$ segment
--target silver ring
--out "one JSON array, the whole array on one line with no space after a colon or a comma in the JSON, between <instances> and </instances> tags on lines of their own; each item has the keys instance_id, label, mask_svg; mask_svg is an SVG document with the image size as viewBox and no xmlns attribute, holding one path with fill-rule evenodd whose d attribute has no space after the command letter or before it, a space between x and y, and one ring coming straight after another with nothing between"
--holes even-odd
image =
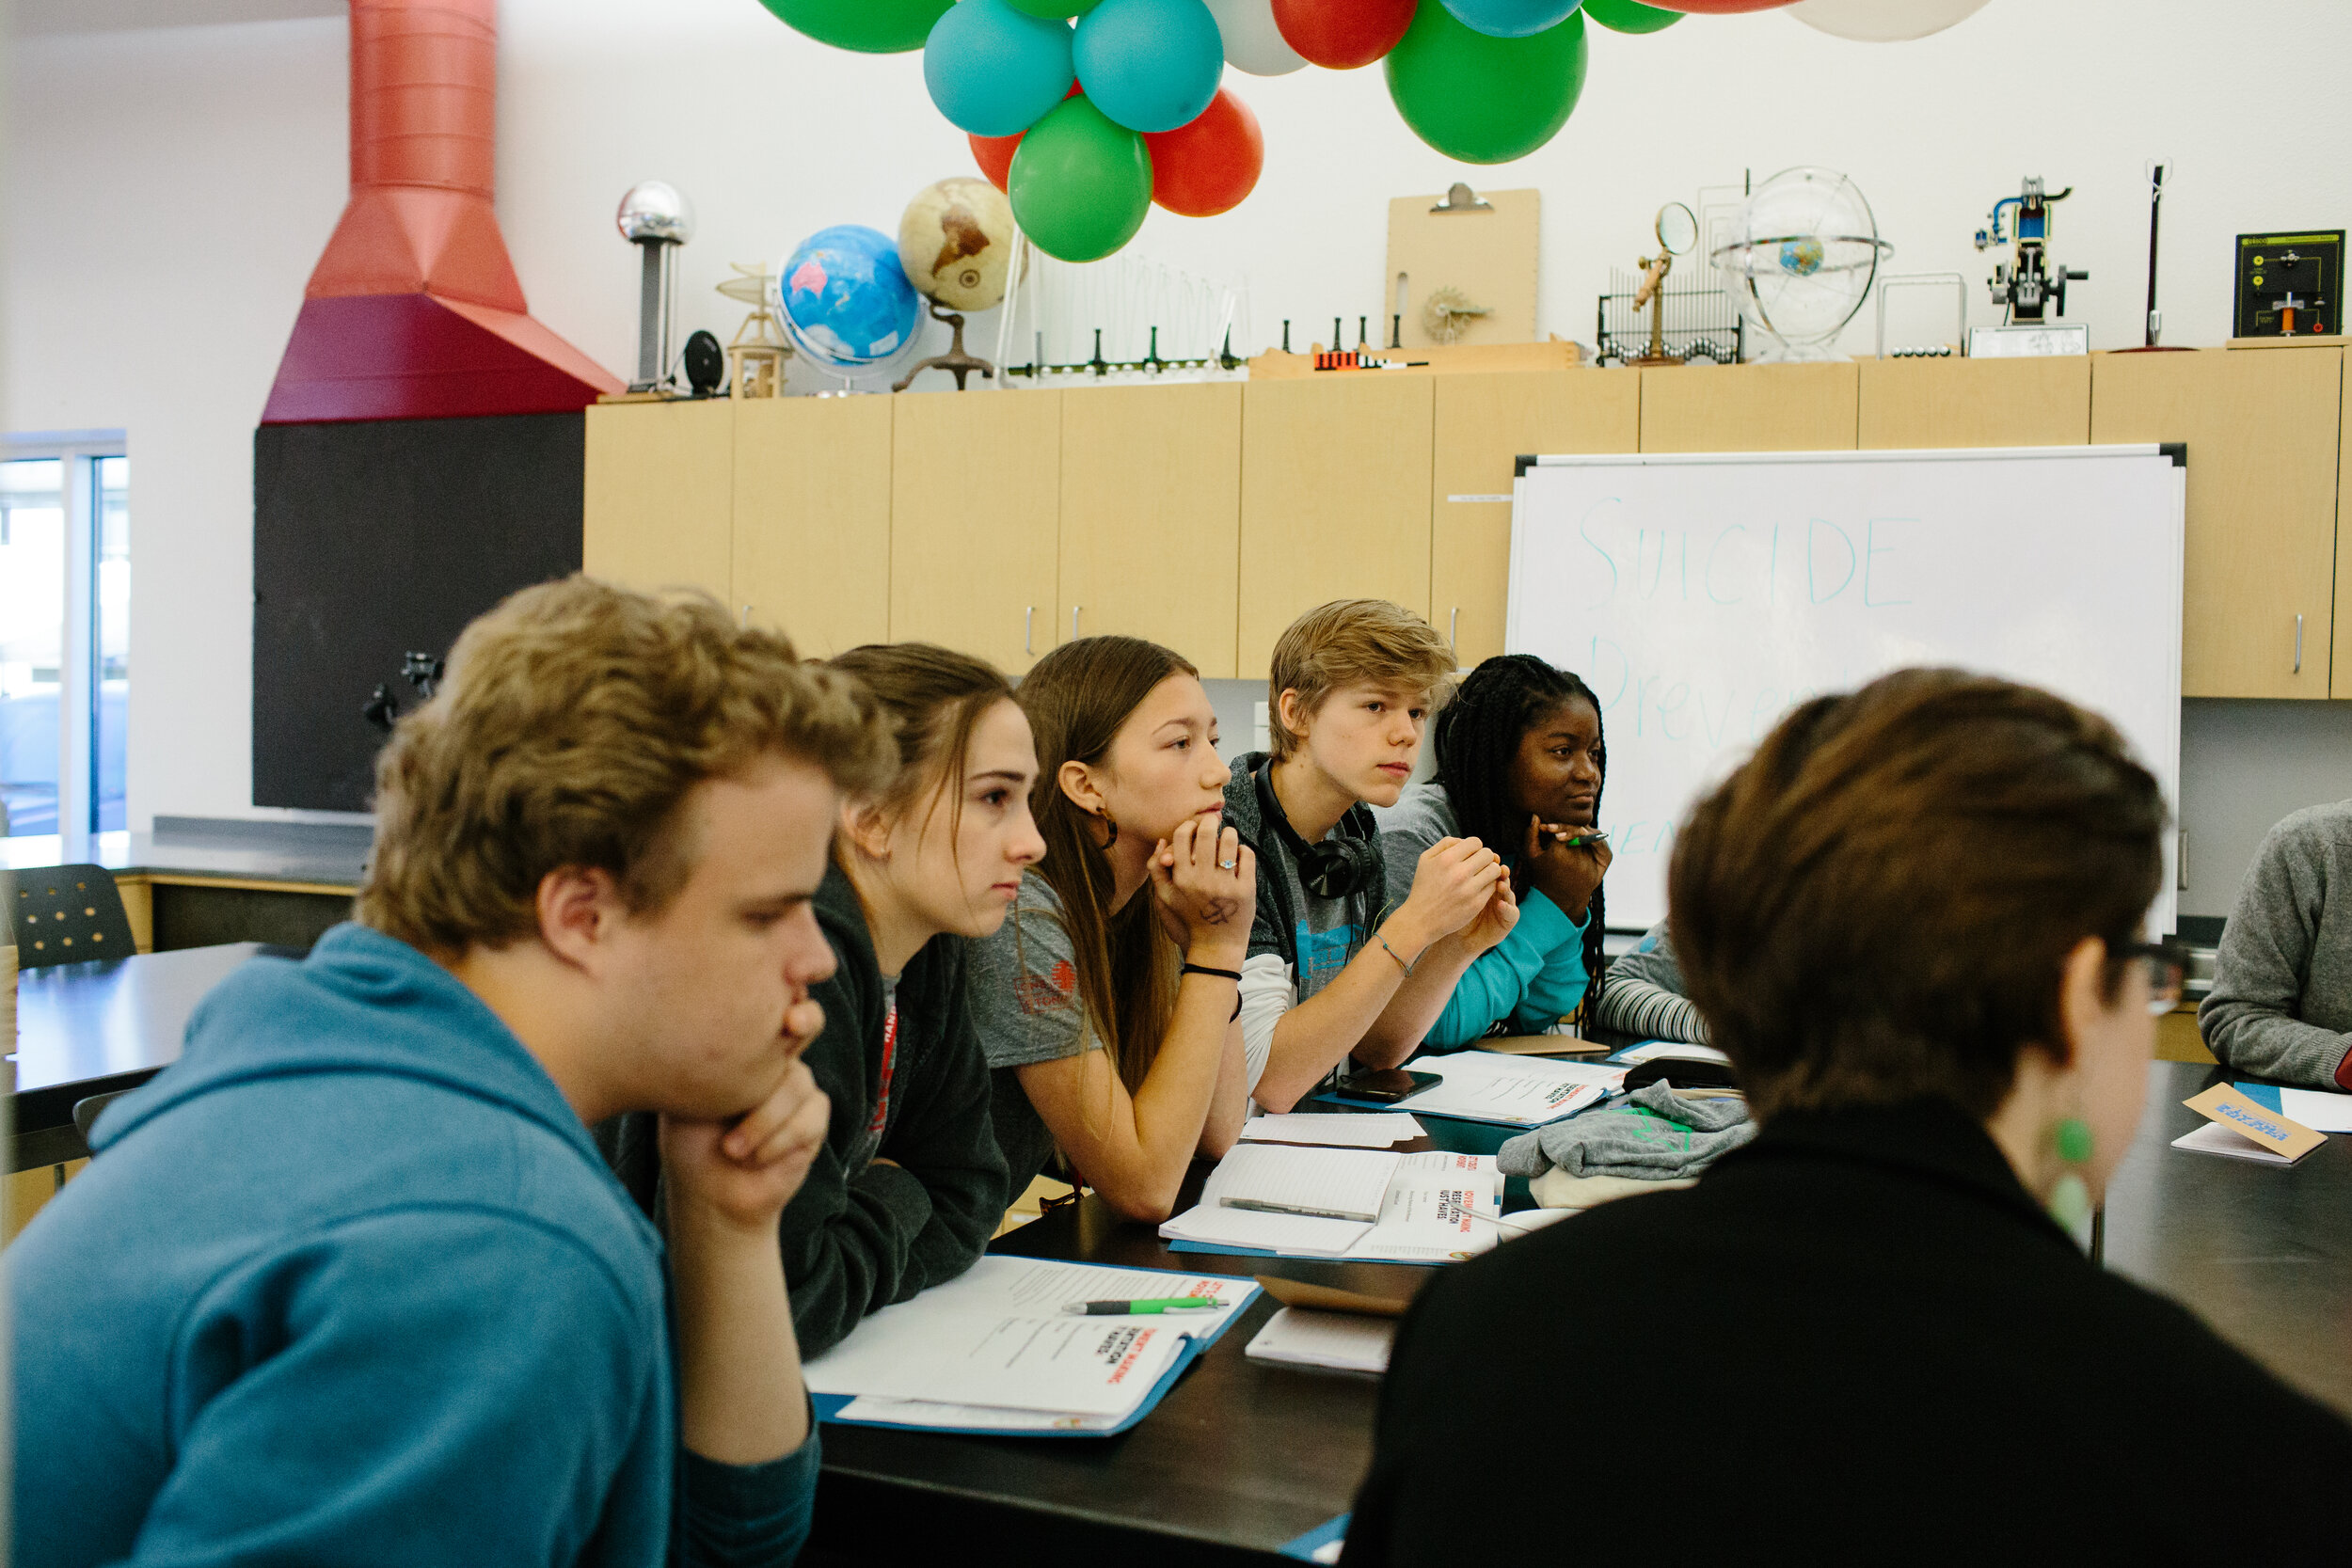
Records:
<instances>
[{"instance_id":1,"label":"silver ring","mask_svg":"<svg viewBox=\"0 0 2352 1568\"><path fill-rule=\"evenodd\" d=\"M1222 860L1218 863L1221 869L1231 870L1235 868L1237 864L1237 860Z\"/></svg>"}]
</instances>

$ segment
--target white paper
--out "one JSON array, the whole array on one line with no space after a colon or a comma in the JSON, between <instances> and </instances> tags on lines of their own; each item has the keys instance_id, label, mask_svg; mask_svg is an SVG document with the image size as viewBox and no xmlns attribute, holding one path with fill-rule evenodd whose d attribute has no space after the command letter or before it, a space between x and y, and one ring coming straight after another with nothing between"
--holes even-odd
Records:
<instances>
[{"instance_id":1,"label":"white paper","mask_svg":"<svg viewBox=\"0 0 2352 1568\"><path fill-rule=\"evenodd\" d=\"M1730 1058L1722 1051L1695 1043L1656 1040L1635 1046L1617 1053L1615 1060L1622 1065L1640 1065L1661 1057L1697 1060L1727 1065Z\"/></svg>"},{"instance_id":2,"label":"white paper","mask_svg":"<svg viewBox=\"0 0 2352 1568\"><path fill-rule=\"evenodd\" d=\"M1299 1307L1285 1307L1276 1313L1247 1348L1248 1357L1263 1361L1374 1373L1386 1371L1399 1320Z\"/></svg>"},{"instance_id":3,"label":"white paper","mask_svg":"<svg viewBox=\"0 0 2352 1568\"><path fill-rule=\"evenodd\" d=\"M1382 1148L1422 1136L1425 1131L1411 1115L1401 1113L1351 1115L1351 1113L1262 1115L1248 1119L1239 1136L1242 1141Z\"/></svg>"},{"instance_id":4,"label":"white paper","mask_svg":"<svg viewBox=\"0 0 2352 1568\"><path fill-rule=\"evenodd\" d=\"M1124 1417L1021 1410L1003 1407L945 1404L927 1401L858 1397L842 1408L838 1418L953 1429L982 1429L1006 1432L1104 1431L1116 1427Z\"/></svg>"},{"instance_id":5,"label":"white paper","mask_svg":"<svg viewBox=\"0 0 2352 1568\"><path fill-rule=\"evenodd\" d=\"M1064 1414L1122 1416L1138 1405L1183 1350L1188 1328L1184 1320L1161 1316L1079 1317L1061 1314L1063 1304L1102 1299L1198 1296L1238 1304L1255 1289L1249 1281L1225 1276L1188 1276L1035 1259L983 1256L963 1276L867 1316L846 1339L804 1369L813 1392Z\"/></svg>"},{"instance_id":6,"label":"white paper","mask_svg":"<svg viewBox=\"0 0 2352 1568\"><path fill-rule=\"evenodd\" d=\"M1538 1126L1569 1116L1622 1086L1628 1070L1624 1065L1568 1062L1474 1051L1416 1058L1412 1069L1438 1073L1443 1082L1411 1098L1413 1111L1427 1115L1443 1115L1518 1126Z\"/></svg>"},{"instance_id":7,"label":"white paper","mask_svg":"<svg viewBox=\"0 0 2352 1568\"><path fill-rule=\"evenodd\" d=\"M1431 1151L1417 1154L1369 1156L1388 1163L1391 1175L1378 1205L1379 1222L1369 1226L1310 1217L1272 1214L1224 1207L1224 1195L1263 1196L1258 1173L1279 1154L1287 1164L1361 1161L1368 1157L1352 1150L1294 1148L1281 1146L1237 1146L1210 1176L1199 1205L1160 1227L1163 1237L1264 1248L1288 1256L1340 1257L1357 1260L1444 1262L1491 1249L1502 1237L1492 1218L1500 1213L1504 1180L1492 1156Z\"/></svg>"},{"instance_id":8,"label":"white paper","mask_svg":"<svg viewBox=\"0 0 2352 1568\"><path fill-rule=\"evenodd\" d=\"M1368 1150L1314 1148L1288 1145L1241 1144L1231 1149L1217 1168L1218 1189L1213 1196L1204 1189L1203 1205L1237 1198L1300 1209L1329 1212L1322 1217L1360 1218L1367 1223L1378 1215L1399 1156Z\"/></svg>"},{"instance_id":9,"label":"white paper","mask_svg":"<svg viewBox=\"0 0 2352 1568\"><path fill-rule=\"evenodd\" d=\"M2325 1132L2352 1132L2352 1094L2296 1088L2280 1088L2280 1115L2312 1130Z\"/></svg>"},{"instance_id":10,"label":"white paper","mask_svg":"<svg viewBox=\"0 0 2352 1568\"><path fill-rule=\"evenodd\" d=\"M2292 1165L2295 1162L2217 1122L2209 1122L2173 1141L2173 1147L2192 1151L2227 1156L2279 1165Z\"/></svg>"}]
</instances>

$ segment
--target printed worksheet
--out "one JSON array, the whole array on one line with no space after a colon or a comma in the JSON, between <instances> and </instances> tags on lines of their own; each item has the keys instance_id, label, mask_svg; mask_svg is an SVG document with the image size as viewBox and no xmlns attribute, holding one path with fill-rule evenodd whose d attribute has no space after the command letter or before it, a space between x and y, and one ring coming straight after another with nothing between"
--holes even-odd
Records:
<instances>
[{"instance_id":1,"label":"printed worksheet","mask_svg":"<svg viewBox=\"0 0 2352 1568\"><path fill-rule=\"evenodd\" d=\"M1382 1148L1422 1136L1424 1130L1411 1115L1404 1114L1295 1113L1277 1115L1260 1115L1248 1119L1239 1136L1242 1141Z\"/></svg>"},{"instance_id":2,"label":"printed worksheet","mask_svg":"<svg viewBox=\"0 0 2352 1568\"><path fill-rule=\"evenodd\" d=\"M1184 1350L1190 1325L1180 1317L1066 1316L1063 1306L1086 1301L1191 1296L1228 1302L1235 1311L1257 1289L1245 1278L1196 1276L1005 1257L982 1257L965 1275L868 1316L842 1343L806 1366L806 1382L814 1393L1086 1416L1120 1417L1137 1406Z\"/></svg>"},{"instance_id":3,"label":"printed worksheet","mask_svg":"<svg viewBox=\"0 0 2352 1568\"><path fill-rule=\"evenodd\" d=\"M1623 1085L1627 1069L1621 1065L1571 1062L1468 1051L1414 1059L1411 1069L1438 1073L1444 1082L1411 1098L1407 1102L1413 1113L1533 1127L1563 1118L1596 1102Z\"/></svg>"}]
</instances>

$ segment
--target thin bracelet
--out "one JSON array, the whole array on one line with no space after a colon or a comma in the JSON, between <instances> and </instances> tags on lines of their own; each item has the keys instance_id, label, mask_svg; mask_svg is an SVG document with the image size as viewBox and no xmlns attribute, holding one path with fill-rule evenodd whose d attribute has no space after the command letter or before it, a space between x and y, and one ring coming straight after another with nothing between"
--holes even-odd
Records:
<instances>
[{"instance_id":1,"label":"thin bracelet","mask_svg":"<svg viewBox=\"0 0 2352 1568\"><path fill-rule=\"evenodd\" d=\"M1239 971L1197 964L1187 961L1181 965L1180 974L1196 974L1230 979L1239 984L1243 977Z\"/></svg>"},{"instance_id":2,"label":"thin bracelet","mask_svg":"<svg viewBox=\"0 0 2352 1568\"><path fill-rule=\"evenodd\" d=\"M1406 977L1409 978L1413 974L1417 959L1413 962L1408 962L1400 957L1388 942L1384 934L1375 931L1375 938L1385 952L1400 965Z\"/></svg>"}]
</instances>

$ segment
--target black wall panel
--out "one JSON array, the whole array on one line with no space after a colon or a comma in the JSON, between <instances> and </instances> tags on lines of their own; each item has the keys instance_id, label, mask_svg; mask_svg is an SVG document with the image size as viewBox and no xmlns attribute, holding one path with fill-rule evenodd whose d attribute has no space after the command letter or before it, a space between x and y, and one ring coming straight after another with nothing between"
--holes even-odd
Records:
<instances>
[{"instance_id":1,"label":"black wall panel","mask_svg":"<svg viewBox=\"0 0 2352 1568\"><path fill-rule=\"evenodd\" d=\"M445 654L465 624L516 589L580 569L585 420L579 413L464 419L271 425L255 434L255 483L252 764L254 805L334 810L366 810L383 732L360 716L372 689L389 684L405 712L420 700L401 675L404 652Z\"/></svg>"}]
</instances>

